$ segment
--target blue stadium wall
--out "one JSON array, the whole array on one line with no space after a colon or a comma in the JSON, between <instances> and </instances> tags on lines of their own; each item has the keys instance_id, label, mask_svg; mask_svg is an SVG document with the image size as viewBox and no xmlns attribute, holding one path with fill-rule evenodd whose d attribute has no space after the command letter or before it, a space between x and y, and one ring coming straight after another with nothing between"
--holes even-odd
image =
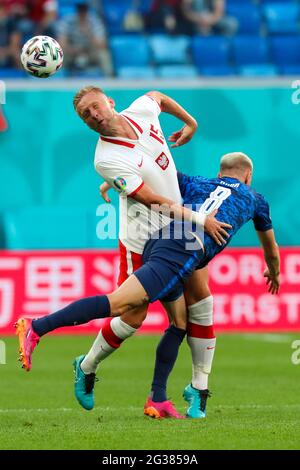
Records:
<instances>
[{"instance_id":1,"label":"blue stadium wall","mask_svg":"<svg viewBox=\"0 0 300 470\"><path fill-rule=\"evenodd\" d=\"M78 224L82 224L80 215L89 210L92 216L84 228L78 226L78 231L83 230L90 232L84 243L89 247L116 247L116 240L98 241L95 235L97 219L95 212L100 200L98 189L101 179L96 173L93 166L94 150L97 140L97 135L84 126L73 110L72 99L78 87L72 89L35 90L23 89L8 90L3 110L9 125L8 130L0 134L0 247L25 248L36 248L22 242L22 238L14 238L14 229L9 229L6 217L12 213L38 205L40 212L67 210L78 215ZM272 215L279 243L285 246L299 245L300 217L298 206L300 201L299 164L300 135L299 130L300 107L292 103L292 87L254 87L200 88L165 88L159 86L160 90L173 97L199 120L199 132L189 144L172 152L179 170L192 174L201 174L212 177L217 174L219 157L224 153L240 150L250 155L255 164L254 186L268 198L272 208ZM107 87L106 91L116 100L118 110L124 109L136 98L150 88L118 89ZM65 247L76 248L77 238L64 233L64 229L59 226L53 228L55 240L49 248ZM233 246L257 246L255 232L245 227L234 241ZM173 117L163 114L161 120L166 137L182 125ZM25 223L27 232L36 231L36 224L17 217L20 224ZM113 195L113 201L117 205L117 195ZM48 248L42 243L37 248Z\"/></svg>"}]
</instances>

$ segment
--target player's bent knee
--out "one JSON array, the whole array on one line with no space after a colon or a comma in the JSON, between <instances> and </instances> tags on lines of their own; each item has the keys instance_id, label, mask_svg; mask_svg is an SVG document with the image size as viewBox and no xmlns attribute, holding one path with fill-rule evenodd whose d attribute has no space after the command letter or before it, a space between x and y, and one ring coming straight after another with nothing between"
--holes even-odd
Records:
<instances>
[{"instance_id":1,"label":"player's bent knee","mask_svg":"<svg viewBox=\"0 0 300 470\"><path fill-rule=\"evenodd\" d=\"M137 309L133 309L123 315L122 316L122 320L129 325L134 328L137 329L142 325L147 315L147 309L143 308L139 308Z\"/></svg>"},{"instance_id":2,"label":"player's bent knee","mask_svg":"<svg viewBox=\"0 0 300 470\"><path fill-rule=\"evenodd\" d=\"M145 313L141 314L137 317L135 319L137 326L138 324L137 328L138 327L142 326L143 323L146 318L147 314L147 310Z\"/></svg>"},{"instance_id":3,"label":"player's bent knee","mask_svg":"<svg viewBox=\"0 0 300 470\"><path fill-rule=\"evenodd\" d=\"M114 293L111 294L107 296L109 300L110 306L110 316L115 317L115 316L119 316L125 313L128 309L128 305L124 305L124 303L120 298L119 296Z\"/></svg>"},{"instance_id":4,"label":"player's bent knee","mask_svg":"<svg viewBox=\"0 0 300 470\"><path fill-rule=\"evenodd\" d=\"M133 328L138 329L142 326L143 322L143 320L140 320L134 319L127 323Z\"/></svg>"}]
</instances>

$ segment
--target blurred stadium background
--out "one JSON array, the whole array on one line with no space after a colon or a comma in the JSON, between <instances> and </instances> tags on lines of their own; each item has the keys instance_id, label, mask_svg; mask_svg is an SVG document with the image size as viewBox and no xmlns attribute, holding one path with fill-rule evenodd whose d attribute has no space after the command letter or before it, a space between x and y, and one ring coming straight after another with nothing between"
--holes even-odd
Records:
<instances>
[{"instance_id":1,"label":"blurred stadium background","mask_svg":"<svg viewBox=\"0 0 300 470\"><path fill-rule=\"evenodd\" d=\"M0 5L0 54L1 76L7 78L27 77L20 67L19 51L22 44L35 34L44 34L56 37L66 53L64 67L57 77L87 77L98 78L106 76L114 76L125 79L148 78L195 78L199 76L256 76L273 77L279 75L300 74L299 20L300 2L293 0L101 0L1 0Z\"/></svg>"},{"instance_id":2,"label":"blurred stadium background","mask_svg":"<svg viewBox=\"0 0 300 470\"><path fill-rule=\"evenodd\" d=\"M100 180L93 167L93 155L97 137L81 124L72 107L72 97L81 86L92 83L102 86L116 101L118 110L127 107L132 100L149 89L158 89L172 96L199 120L199 131L191 143L173 152L179 170L189 173L213 176L217 173L219 156L230 151L241 150L253 157L255 168L254 186L270 200L275 229L282 251L283 286L279 298L267 295L261 273L264 266L253 229L246 227L236 238L232 248L219 256L211 265L211 285L215 298L215 320L218 329L233 331L300 330L300 254L298 237L300 221L297 205L300 200L298 179L299 125L299 109L292 97L297 91L292 85L300 69L300 36L299 27L300 1L232 0L223 1L157 0L150 1L118 0L34 0L1 0L0 5L1 79L6 89L6 103L2 105L0 144L1 173L0 180L0 270L0 328L3 333L11 333L13 320L21 313L34 316L45 314L78 297L111 290L115 285L118 270L117 233L108 234L107 240L100 240L95 233L101 219L100 196L98 190ZM19 62L20 46L34 34L52 34L63 44L66 55L63 70L47 80L32 78L21 70ZM159 305L154 305L143 330L161 332L167 321ZM167 136L179 125L174 118L164 115L161 120ZM72 329L77 333L97 331L99 324L95 322L91 326ZM102 51L99 56L89 57L90 50ZM117 196L113 194L113 205L118 208ZM209 25L201 20L214 17ZM190 20L194 17L201 19L197 23Z\"/></svg>"}]
</instances>

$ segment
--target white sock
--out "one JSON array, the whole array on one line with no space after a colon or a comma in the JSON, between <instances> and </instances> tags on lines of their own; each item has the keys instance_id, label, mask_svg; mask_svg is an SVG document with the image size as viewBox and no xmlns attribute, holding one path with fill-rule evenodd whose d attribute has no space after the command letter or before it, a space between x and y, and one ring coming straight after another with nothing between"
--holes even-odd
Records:
<instances>
[{"instance_id":1,"label":"white sock","mask_svg":"<svg viewBox=\"0 0 300 470\"><path fill-rule=\"evenodd\" d=\"M208 380L212 365L216 342L213 329L213 297L209 296L193 305L188 308L188 316L187 339L188 344L191 350L192 360L192 386L197 389L204 390L208 388Z\"/></svg>"},{"instance_id":2,"label":"white sock","mask_svg":"<svg viewBox=\"0 0 300 470\"><path fill-rule=\"evenodd\" d=\"M102 361L111 354L118 349L122 342L127 338L133 335L137 330L126 323L122 321L120 317L116 317L106 322L100 331L91 348L80 365L82 370L86 374L95 373L100 362Z\"/></svg>"}]
</instances>

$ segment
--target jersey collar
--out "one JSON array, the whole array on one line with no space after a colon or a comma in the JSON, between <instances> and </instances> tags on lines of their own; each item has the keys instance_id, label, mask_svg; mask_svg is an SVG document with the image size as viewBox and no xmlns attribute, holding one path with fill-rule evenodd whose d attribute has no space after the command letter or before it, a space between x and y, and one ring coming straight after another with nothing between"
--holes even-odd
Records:
<instances>
[{"instance_id":1,"label":"jersey collar","mask_svg":"<svg viewBox=\"0 0 300 470\"><path fill-rule=\"evenodd\" d=\"M137 142L140 135L143 134L143 129L131 118L123 113L120 113L121 116L126 119L126 120L133 129L137 135L137 139L133 140L134 139L128 139L116 137L107 136L103 136L101 135L100 137L102 141L107 142L118 145L124 146L130 148L134 148L136 143Z\"/></svg>"},{"instance_id":2,"label":"jersey collar","mask_svg":"<svg viewBox=\"0 0 300 470\"><path fill-rule=\"evenodd\" d=\"M219 179L224 180L222 179L231 181L235 182L239 182L240 184L242 183L239 179L230 177L229 176L225 176L223 177L219 177Z\"/></svg>"}]
</instances>

